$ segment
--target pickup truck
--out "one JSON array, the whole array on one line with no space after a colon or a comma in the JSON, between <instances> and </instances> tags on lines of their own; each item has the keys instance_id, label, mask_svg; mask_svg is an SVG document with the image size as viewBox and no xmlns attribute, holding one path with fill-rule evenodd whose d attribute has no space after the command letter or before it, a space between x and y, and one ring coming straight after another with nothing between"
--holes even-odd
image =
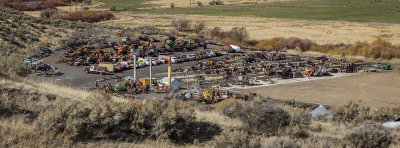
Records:
<instances>
[{"instance_id":1,"label":"pickup truck","mask_svg":"<svg viewBox=\"0 0 400 148\"><path fill-rule=\"evenodd\" d=\"M112 73L109 73L105 67L89 66L91 67L86 67L84 71L86 72L84 73L91 74L96 74L107 75Z\"/></svg>"}]
</instances>

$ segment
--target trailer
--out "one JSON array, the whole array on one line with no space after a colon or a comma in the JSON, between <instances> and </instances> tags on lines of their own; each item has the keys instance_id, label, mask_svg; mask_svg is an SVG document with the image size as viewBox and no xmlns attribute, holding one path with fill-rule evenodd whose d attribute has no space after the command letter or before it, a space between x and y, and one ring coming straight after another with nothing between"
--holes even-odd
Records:
<instances>
[{"instance_id":1,"label":"trailer","mask_svg":"<svg viewBox=\"0 0 400 148\"><path fill-rule=\"evenodd\" d=\"M115 70L116 66L114 64L110 63L99 63L99 67L104 67L105 68L107 72L115 72Z\"/></svg>"}]
</instances>

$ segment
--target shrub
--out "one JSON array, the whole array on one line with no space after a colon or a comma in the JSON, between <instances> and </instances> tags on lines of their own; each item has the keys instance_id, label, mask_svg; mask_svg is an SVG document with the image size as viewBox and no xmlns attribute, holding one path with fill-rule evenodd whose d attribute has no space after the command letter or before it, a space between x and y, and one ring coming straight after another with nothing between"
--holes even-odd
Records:
<instances>
[{"instance_id":1,"label":"shrub","mask_svg":"<svg viewBox=\"0 0 400 148\"><path fill-rule=\"evenodd\" d=\"M171 24L171 25L177 29L179 31L187 31L190 27L190 21L185 19L176 19L172 21Z\"/></svg>"},{"instance_id":2,"label":"shrub","mask_svg":"<svg viewBox=\"0 0 400 148\"><path fill-rule=\"evenodd\" d=\"M211 32L211 36L214 38L215 37L221 37L222 33L221 28L218 27L214 27Z\"/></svg>"},{"instance_id":3,"label":"shrub","mask_svg":"<svg viewBox=\"0 0 400 148\"><path fill-rule=\"evenodd\" d=\"M201 7L203 6L202 2L198 1L197 4L200 8Z\"/></svg>"},{"instance_id":4,"label":"shrub","mask_svg":"<svg viewBox=\"0 0 400 148\"><path fill-rule=\"evenodd\" d=\"M38 122L38 126L54 136L60 135L64 135L73 141L84 141L92 138L96 136L105 136L111 137L117 135L126 136L120 138L136 140L153 139L168 139L175 142L185 140L188 136L190 126L195 120L194 111L182 102L174 100L170 101L156 100L152 100L144 101L136 100L125 103L109 102L102 101L93 103L93 102L87 104L75 101L61 103L53 109L51 109L40 115ZM128 135L121 133L133 133Z\"/></svg>"},{"instance_id":5,"label":"shrub","mask_svg":"<svg viewBox=\"0 0 400 148\"><path fill-rule=\"evenodd\" d=\"M396 116L396 112L392 109L394 108L383 107L375 109L371 109L371 108L360 103L361 102L358 103L354 101L350 101L350 102L343 106L341 106L334 108L334 113L333 111L334 116L334 120L335 120L342 123L357 123L362 122L368 120L376 122L382 122L390 120L393 120Z\"/></svg>"},{"instance_id":6,"label":"shrub","mask_svg":"<svg viewBox=\"0 0 400 148\"><path fill-rule=\"evenodd\" d=\"M193 26L193 30L195 33L199 33L201 31L205 28L205 22L203 21L200 21L196 22Z\"/></svg>"},{"instance_id":7,"label":"shrub","mask_svg":"<svg viewBox=\"0 0 400 148\"><path fill-rule=\"evenodd\" d=\"M117 10L116 6L111 6L110 9L110 11L117 11Z\"/></svg>"},{"instance_id":8,"label":"shrub","mask_svg":"<svg viewBox=\"0 0 400 148\"><path fill-rule=\"evenodd\" d=\"M244 42L248 37L248 33L246 29L247 28L241 27L235 27L231 29L230 34L230 38L237 42Z\"/></svg>"},{"instance_id":9,"label":"shrub","mask_svg":"<svg viewBox=\"0 0 400 148\"><path fill-rule=\"evenodd\" d=\"M220 148L230 147L233 148L256 148L260 147L260 144L258 140L252 140L248 133L246 131L240 130L234 130L236 131L226 132L222 133L222 136L217 137L215 141L216 141L215 147Z\"/></svg>"},{"instance_id":10,"label":"shrub","mask_svg":"<svg viewBox=\"0 0 400 148\"><path fill-rule=\"evenodd\" d=\"M253 102L247 106L244 110L243 109L241 115L239 118L246 124L245 128L249 131L255 133L259 133L259 134L263 133L269 135L275 135L280 130L282 130L289 125L290 121L290 117L288 113L282 109L277 107L274 107L269 105L265 102Z\"/></svg>"},{"instance_id":11,"label":"shrub","mask_svg":"<svg viewBox=\"0 0 400 148\"><path fill-rule=\"evenodd\" d=\"M216 105L216 111L222 114L232 118L236 118L240 117L243 111L246 106L246 102L245 101L231 98L229 99L227 99L221 102Z\"/></svg>"},{"instance_id":12,"label":"shrub","mask_svg":"<svg viewBox=\"0 0 400 148\"><path fill-rule=\"evenodd\" d=\"M310 111L302 108L298 108L286 107L283 109L289 113L290 117L290 124L294 126L307 127L311 124L311 116Z\"/></svg>"},{"instance_id":13,"label":"shrub","mask_svg":"<svg viewBox=\"0 0 400 148\"><path fill-rule=\"evenodd\" d=\"M56 13L56 10L54 9L47 9L43 11L41 11L40 16L43 17L47 17L48 18L52 16L52 15Z\"/></svg>"},{"instance_id":14,"label":"shrub","mask_svg":"<svg viewBox=\"0 0 400 148\"><path fill-rule=\"evenodd\" d=\"M230 38L224 38L220 40L220 42L226 45L235 45L239 46L241 44L237 42Z\"/></svg>"},{"instance_id":15,"label":"shrub","mask_svg":"<svg viewBox=\"0 0 400 148\"><path fill-rule=\"evenodd\" d=\"M292 138L299 138L304 139L309 137L309 134L306 128L298 125L296 125L288 127L285 134L291 137Z\"/></svg>"},{"instance_id":16,"label":"shrub","mask_svg":"<svg viewBox=\"0 0 400 148\"><path fill-rule=\"evenodd\" d=\"M380 107L382 108L375 109L371 109L369 114L371 117L369 118L373 121L378 122L383 122L391 120L393 120L396 116L397 118L396 113L393 108L385 107Z\"/></svg>"},{"instance_id":17,"label":"shrub","mask_svg":"<svg viewBox=\"0 0 400 148\"><path fill-rule=\"evenodd\" d=\"M216 5L216 1L214 0L212 1L211 2L210 0L209 5Z\"/></svg>"},{"instance_id":18,"label":"shrub","mask_svg":"<svg viewBox=\"0 0 400 148\"><path fill-rule=\"evenodd\" d=\"M346 134L345 139L352 147L374 148L380 148L389 147L391 143L393 143L394 136L390 133L391 132L380 125L368 123L367 123L355 128Z\"/></svg>"},{"instance_id":19,"label":"shrub","mask_svg":"<svg viewBox=\"0 0 400 148\"><path fill-rule=\"evenodd\" d=\"M152 137L162 139L169 139L175 142L185 139L185 136L188 136L186 132L189 130L190 124L195 121L195 114L193 109L188 109L188 105L183 102L176 100L168 101L156 100L146 102L146 106L145 110L142 110L141 115L138 116L144 119L134 121L132 127L142 126L144 127L140 131L148 132L149 137ZM145 131L149 125L151 130Z\"/></svg>"},{"instance_id":20,"label":"shrub","mask_svg":"<svg viewBox=\"0 0 400 148\"><path fill-rule=\"evenodd\" d=\"M271 137L261 146L264 148L299 148L301 147L297 144L293 142L288 138L284 137Z\"/></svg>"},{"instance_id":21,"label":"shrub","mask_svg":"<svg viewBox=\"0 0 400 148\"><path fill-rule=\"evenodd\" d=\"M170 3L170 8L175 8L175 3Z\"/></svg>"},{"instance_id":22,"label":"shrub","mask_svg":"<svg viewBox=\"0 0 400 148\"><path fill-rule=\"evenodd\" d=\"M33 11L49 9L56 9L57 6L66 6L70 3L67 2L67 0L60 0L56 1L50 0L45 0L41 1L35 0L16 0L14 1L8 2L7 1L5 5L12 8L16 10L23 11Z\"/></svg>"},{"instance_id":23,"label":"shrub","mask_svg":"<svg viewBox=\"0 0 400 148\"><path fill-rule=\"evenodd\" d=\"M1 56L0 54L0 73L2 73L12 75L16 75L23 76L31 72L24 61L24 57L22 55L18 54L11 54L8 56Z\"/></svg>"},{"instance_id":24,"label":"shrub","mask_svg":"<svg viewBox=\"0 0 400 148\"><path fill-rule=\"evenodd\" d=\"M248 40L250 41L245 41L245 45L246 44L250 46L255 46L259 43L258 42L257 40Z\"/></svg>"},{"instance_id":25,"label":"shrub","mask_svg":"<svg viewBox=\"0 0 400 148\"><path fill-rule=\"evenodd\" d=\"M211 5L222 5L225 3L223 1L219 0L213 0L208 3Z\"/></svg>"},{"instance_id":26,"label":"shrub","mask_svg":"<svg viewBox=\"0 0 400 148\"><path fill-rule=\"evenodd\" d=\"M85 4L87 5L91 5L92 4L92 0L85 0Z\"/></svg>"},{"instance_id":27,"label":"shrub","mask_svg":"<svg viewBox=\"0 0 400 148\"><path fill-rule=\"evenodd\" d=\"M113 19L115 17L111 12L105 11L85 11L83 12L76 12L72 13L66 12L63 14L59 15L55 15L54 18L59 19L67 20L72 21L79 21L92 23L97 22L109 20Z\"/></svg>"},{"instance_id":28,"label":"shrub","mask_svg":"<svg viewBox=\"0 0 400 148\"><path fill-rule=\"evenodd\" d=\"M346 105L335 108L334 108L333 112L334 116L334 120L344 123L356 122L360 121L360 117L361 119L363 115L367 115L369 109L363 105L354 101L351 101L346 104Z\"/></svg>"},{"instance_id":29,"label":"shrub","mask_svg":"<svg viewBox=\"0 0 400 148\"><path fill-rule=\"evenodd\" d=\"M221 0L216 0L216 5L223 5L225 3Z\"/></svg>"}]
</instances>

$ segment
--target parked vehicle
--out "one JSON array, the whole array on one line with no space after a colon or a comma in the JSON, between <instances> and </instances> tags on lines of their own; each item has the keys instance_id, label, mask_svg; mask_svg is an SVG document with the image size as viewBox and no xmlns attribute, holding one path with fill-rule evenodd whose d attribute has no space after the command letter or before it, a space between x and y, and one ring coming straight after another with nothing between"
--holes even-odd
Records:
<instances>
[{"instance_id":1,"label":"parked vehicle","mask_svg":"<svg viewBox=\"0 0 400 148\"><path fill-rule=\"evenodd\" d=\"M179 59L176 57L171 57L171 63L175 63L173 64L178 63Z\"/></svg>"},{"instance_id":2,"label":"parked vehicle","mask_svg":"<svg viewBox=\"0 0 400 148\"><path fill-rule=\"evenodd\" d=\"M107 70L107 68L105 67L89 66L91 67L86 67L84 71L86 72L84 73L97 74L102 74L102 75L106 74L110 74Z\"/></svg>"},{"instance_id":3,"label":"parked vehicle","mask_svg":"<svg viewBox=\"0 0 400 148\"><path fill-rule=\"evenodd\" d=\"M186 56L189 61L197 60L196 59L196 58L195 54L189 54Z\"/></svg>"},{"instance_id":4,"label":"parked vehicle","mask_svg":"<svg viewBox=\"0 0 400 148\"><path fill-rule=\"evenodd\" d=\"M165 61L166 64L169 60L169 56L159 56L158 59L162 61Z\"/></svg>"},{"instance_id":5,"label":"parked vehicle","mask_svg":"<svg viewBox=\"0 0 400 148\"><path fill-rule=\"evenodd\" d=\"M160 58L157 59L163 64L167 63L166 62L164 59Z\"/></svg>"},{"instance_id":6,"label":"parked vehicle","mask_svg":"<svg viewBox=\"0 0 400 148\"><path fill-rule=\"evenodd\" d=\"M157 65L162 64L162 62L160 60L156 59L153 61L157 63Z\"/></svg>"},{"instance_id":7,"label":"parked vehicle","mask_svg":"<svg viewBox=\"0 0 400 148\"><path fill-rule=\"evenodd\" d=\"M151 63L147 60L142 58L140 58L139 57L138 62L146 66L149 66L150 64Z\"/></svg>"}]
</instances>

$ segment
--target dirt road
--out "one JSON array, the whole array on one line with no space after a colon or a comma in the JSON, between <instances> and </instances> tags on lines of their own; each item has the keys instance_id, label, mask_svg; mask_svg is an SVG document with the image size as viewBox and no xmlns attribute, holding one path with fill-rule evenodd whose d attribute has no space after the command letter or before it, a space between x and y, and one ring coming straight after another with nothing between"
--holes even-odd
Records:
<instances>
[{"instance_id":1,"label":"dirt road","mask_svg":"<svg viewBox=\"0 0 400 148\"><path fill-rule=\"evenodd\" d=\"M309 81L275 86L255 88L242 91L247 92L252 92L257 93L264 97L270 96L270 97L283 100L294 99L298 101L321 104L328 105L342 105L351 100L359 100L368 105L374 107L379 107L388 106L398 108L400 107L400 72L396 71L391 72L371 73L365 73L344 77L322 80Z\"/></svg>"}]
</instances>

